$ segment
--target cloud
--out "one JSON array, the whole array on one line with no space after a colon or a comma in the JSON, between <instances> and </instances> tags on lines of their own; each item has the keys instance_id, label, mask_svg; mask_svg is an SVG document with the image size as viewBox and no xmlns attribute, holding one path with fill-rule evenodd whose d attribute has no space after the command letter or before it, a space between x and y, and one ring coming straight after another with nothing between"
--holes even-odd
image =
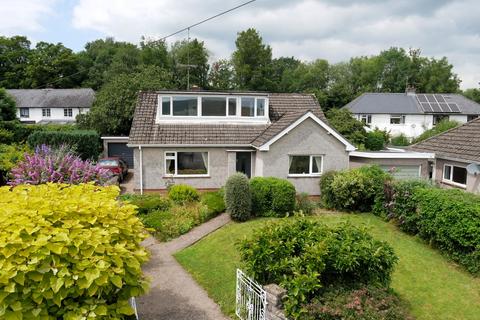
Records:
<instances>
[{"instance_id":1,"label":"cloud","mask_svg":"<svg viewBox=\"0 0 480 320\"><path fill-rule=\"evenodd\" d=\"M0 26L0 34L8 36L43 31L45 30L43 23L47 20L48 17L54 14L54 6L57 1L55 0L3 0L0 7L0 15L1 19Z\"/></svg>"},{"instance_id":2,"label":"cloud","mask_svg":"<svg viewBox=\"0 0 480 320\"><path fill-rule=\"evenodd\" d=\"M306 60L321 58L334 62L344 61L355 55L371 55L393 46L421 48L424 55L439 57L447 56L463 80L463 87L476 87L479 77L480 66L476 63L480 55L480 7L477 0L377 0L259 0L249 5L192 29L191 36L204 40L214 59L228 57L234 48L234 42L238 31L253 27L259 31L266 42L272 46L274 56L293 56ZM134 1L126 0L101 1L95 0L79 0L73 11L73 26L78 29L93 30L120 40L138 42L142 35L154 38L159 38L238 4L243 1L197 0L138 0ZM185 33L168 40L173 41L186 37Z\"/></svg>"}]
</instances>

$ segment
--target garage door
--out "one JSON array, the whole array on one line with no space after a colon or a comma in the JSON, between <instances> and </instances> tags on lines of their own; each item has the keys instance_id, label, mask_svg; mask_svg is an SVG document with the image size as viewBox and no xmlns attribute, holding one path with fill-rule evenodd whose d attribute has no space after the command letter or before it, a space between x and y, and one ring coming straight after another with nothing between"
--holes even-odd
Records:
<instances>
[{"instance_id":1,"label":"garage door","mask_svg":"<svg viewBox=\"0 0 480 320\"><path fill-rule=\"evenodd\" d=\"M127 143L108 143L108 156L111 157L119 157L126 161L127 164L129 168L133 168L134 164L133 163L133 149L128 147L127 148Z\"/></svg>"},{"instance_id":2,"label":"garage door","mask_svg":"<svg viewBox=\"0 0 480 320\"><path fill-rule=\"evenodd\" d=\"M420 166L414 165L400 165L398 166L381 166L381 167L384 171L391 172L394 177L398 179L411 179L420 178Z\"/></svg>"}]
</instances>

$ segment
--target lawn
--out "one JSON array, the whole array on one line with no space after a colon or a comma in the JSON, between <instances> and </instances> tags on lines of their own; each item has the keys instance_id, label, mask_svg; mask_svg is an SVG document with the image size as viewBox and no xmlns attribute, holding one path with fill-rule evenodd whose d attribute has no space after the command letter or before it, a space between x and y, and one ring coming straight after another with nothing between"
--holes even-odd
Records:
<instances>
[{"instance_id":1,"label":"lawn","mask_svg":"<svg viewBox=\"0 0 480 320\"><path fill-rule=\"evenodd\" d=\"M410 305L411 313L418 319L479 319L480 311L480 278L473 277L460 267L449 261L436 250L423 243L420 239L406 235L393 226L370 214L337 214L325 213L312 217L328 224L333 224L348 220L357 225L364 225L368 227L372 235L378 239L387 241L393 246L400 259L393 276L392 287ZM235 292L235 269L241 266L240 259L235 247L237 241L251 234L252 230L270 222L275 219L258 219L244 223L232 223L216 231L192 246L181 251L176 254L177 260L190 272L200 285L204 287L212 298L218 303L225 315L234 316Z\"/></svg>"}]
</instances>

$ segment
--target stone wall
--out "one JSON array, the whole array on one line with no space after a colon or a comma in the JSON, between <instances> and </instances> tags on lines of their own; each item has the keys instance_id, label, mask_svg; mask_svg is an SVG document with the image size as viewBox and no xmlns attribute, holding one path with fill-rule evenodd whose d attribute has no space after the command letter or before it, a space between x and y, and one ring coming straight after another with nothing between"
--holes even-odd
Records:
<instances>
[{"instance_id":1,"label":"stone wall","mask_svg":"<svg viewBox=\"0 0 480 320\"><path fill-rule=\"evenodd\" d=\"M287 320L287 318L284 314L283 307L283 300L286 294L286 290L279 286L275 284L270 284L263 287L267 294L267 311L266 320Z\"/></svg>"}]
</instances>

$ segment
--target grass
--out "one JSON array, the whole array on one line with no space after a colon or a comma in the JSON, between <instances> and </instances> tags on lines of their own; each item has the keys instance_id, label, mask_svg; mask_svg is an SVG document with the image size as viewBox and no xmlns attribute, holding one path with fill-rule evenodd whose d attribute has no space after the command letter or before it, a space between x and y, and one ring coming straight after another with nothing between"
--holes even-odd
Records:
<instances>
[{"instance_id":1,"label":"grass","mask_svg":"<svg viewBox=\"0 0 480 320\"><path fill-rule=\"evenodd\" d=\"M337 214L325 213L312 217L328 224L333 224L348 220L357 225L365 225L370 229L370 233L376 238L390 243L399 257L399 262L393 275L392 287L409 305L412 315L421 320L458 319L479 319L480 311L480 278L475 278L455 264L449 261L436 250L431 248L419 239L405 234L392 225L370 214ZM243 223L232 223L216 231L192 246L177 253L176 258L193 276L196 280L220 306L225 314L233 317L235 301L235 271L241 264L235 245L238 240L249 236L254 229L275 220L273 219L259 219Z\"/></svg>"}]
</instances>

